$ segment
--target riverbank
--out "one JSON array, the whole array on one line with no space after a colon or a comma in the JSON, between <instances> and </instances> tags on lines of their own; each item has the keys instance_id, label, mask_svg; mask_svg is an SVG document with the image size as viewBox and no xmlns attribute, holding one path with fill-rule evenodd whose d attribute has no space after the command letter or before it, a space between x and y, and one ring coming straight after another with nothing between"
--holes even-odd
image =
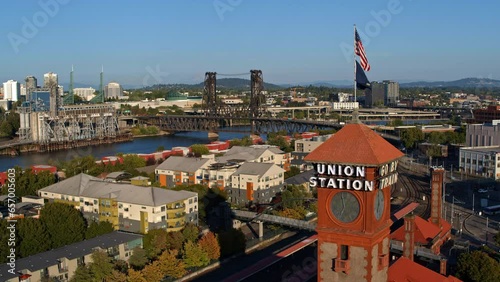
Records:
<instances>
[{"instance_id":1,"label":"riverbank","mask_svg":"<svg viewBox=\"0 0 500 282\"><path fill-rule=\"evenodd\" d=\"M208 144L213 140L209 139L206 132L183 132L170 135L152 136L146 137L134 138L129 142L104 144L85 147L74 148L66 150L47 152L22 154L15 156L5 155L0 157L0 171L4 171L15 166L19 166L25 168L33 166L31 165L47 164L51 161L69 161L75 157L92 156L97 159L108 156L115 156L119 153L128 154L142 154L152 152L162 145L164 148L183 147L188 147L194 144ZM241 133L225 132L219 134L219 140L224 141L248 136L248 133Z\"/></svg>"}]
</instances>

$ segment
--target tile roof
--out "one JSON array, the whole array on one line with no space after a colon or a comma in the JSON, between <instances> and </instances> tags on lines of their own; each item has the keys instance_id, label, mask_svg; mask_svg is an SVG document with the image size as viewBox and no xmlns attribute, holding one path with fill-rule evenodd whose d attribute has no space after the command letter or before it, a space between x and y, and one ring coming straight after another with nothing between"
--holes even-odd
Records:
<instances>
[{"instance_id":1,"label":"tile roof","mask_svg":"<svg viewBox=\"0 0 500 282\"><path fill-rule=\"evenodd\" d=\"M447 277L442 275L427 268L405 257L400 257L396 262L389 267L388 274L388 282L455 282L462 281L452 276Z\"/></svg>"},{"instance_id":2,"label":"tile roof","mask_svg":"<svg viewBox=\"0 0 500 282\"><path fill-rule=\"evenodd\" d=\"M138 239L142 238L143 236L139 234L128 233L117 231L115 231L110 233L72 244L34 255L16 260L16 270L19 271L27 269L33 272L53 265L57 265L59 259L64 258L73 259L93 253L93 248L99 247L102 249L106 249L112 247ZM20 276L17 274L10 274L7 270L11 268L6 264L0 264L0 280L4 281Z\"/></svg>"},{"instance_id":3,"label":"tile roof","mask_svg":"<svg viewBox=\"0 0 500 282\"><path fill-rule=\"evenodd\" d=\"M154 207L186 199L185 194L176 191L159 188L149 187L143 187L122 183L115 183L99 179L83 173L65 180L51 185L38 191L45 192L54 193L71 196L94 198L111 198L121 202Z\"/></svg>"},{"instance_id":4,"label":"tile roof","mask_svg":"<svg viewBox=\"0 0 500 282\"><path fill-rule=\"evenodd\" d=\"M363 165L379 165L402 157L404 154L379 135L364 124L346 124L343 128L305 157L305 161L312 162L340 163L344 164Z\"/></svg>"},{"instance_id":5,"label":"tile roof","mask_svg":"<svg viewBox=\"0 0 500 282\"><path fill-rule=\"evenodd\" d=\"M430 222L425 220L418 216L415 216L415 234L414 238L415 242L424 245L428 244L434 238L439 235L440 231L439 227L435 225ZM403 225L391 234L391 239L402 241L404 240L404 225Z\"/></svg>"},{"instance_id":6,"label":"tile roof","mask_svg":"<svg viewBox=\"0 0 500 282\"><path fill-rule=\"evenodd\" d=\"M211 161L211 159L205 158L192 158L176 156L171 156L158 166L156 169L165 170L179 171L184 172L195 172L206 164Z\"/></svg>"}]
</instances>

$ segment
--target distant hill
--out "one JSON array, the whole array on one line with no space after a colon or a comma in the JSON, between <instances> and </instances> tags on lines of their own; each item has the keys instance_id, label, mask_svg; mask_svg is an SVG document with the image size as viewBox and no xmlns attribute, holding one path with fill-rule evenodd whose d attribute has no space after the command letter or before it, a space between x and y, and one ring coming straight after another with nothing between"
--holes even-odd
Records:
<instances>
[{"instance_id":1,"label":"distant hill","mask_svg":"<svg viewBox=\"0 0 500 282\"><path fill-rule=\"evenodd\" d=\"M247 79L235 78L220 78L222 79L217 79L216 84L217 82L217 88L238 89L246 90L250 90L251 82L251 81ZM269 83L264 82L264 89L267 90L272 90L284 88L281 86ZM197 88L203 88L204 86L204 82L194 85Z\"/></svg>"},{"instance_id":2,"label":"distant hill","mask_svg":"<svg viewBox=\"0 0 500 282\"><path fill-rule=\"evenodd\" d=\"M250 90L251 81L247 79L233 78L224 78L220 79L217 79L216 84L217 89L231 89L246 90ZM204 89L204 83L203 82L196 84L165 84L149 86L142 89L151 90L161 88L184 89ZM282 89L283 87L273 84L264 82L264 90L271 90Z\"/></svg>"},{"instance_id":3,"label":"distant hill","mask_svg":"<svg viewBox=\"0 0 500 282\"><path fill-rule=\"evenodd\" d=\"M453 81L439 81L429 82L423 81L404 83L399 84L402 87L449 87L472 88L483 88L500 87L500 80L491 79L487 78L466 78Z\"/></svg>"}]
</instances>

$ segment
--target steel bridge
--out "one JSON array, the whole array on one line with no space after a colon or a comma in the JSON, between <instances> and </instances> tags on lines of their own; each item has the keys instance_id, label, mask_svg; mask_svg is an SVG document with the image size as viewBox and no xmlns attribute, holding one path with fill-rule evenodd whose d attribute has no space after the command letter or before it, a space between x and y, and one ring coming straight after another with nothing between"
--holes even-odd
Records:
<instances>
[{"instance_id":1,"label":"steel bridge","mask_svg":"<svg viewBox=\"0 0 500 282\"><path fill-rule=\"evenodd\" d=\"M245 104L232 105L226 104L217 96L216 79L217 72L206 72L205 76L201 115L197 116L139 116L135 118L145 124L157 126L161 129L168 132L191 131L197 131L220 132L224 131L239 132L251 132L256 134L281 131L285 131L289 133L310 131L317 129L328 129L330 128L339 129L343 126L337 123L305 120L283 119L271 118L271 114L265 105L265 98L262 93L264 84L261 70L250 70L250 79L251 81L249 102Z\"/></svg>"},{"instance_id":2,"label":"steel bridge","mask_svg":"<svg viewBox=\"0 0 500 282\"><path fill-rule=\"evenodd\" d=\"M233 117L188 116L177 116L172 115L168 116L139 116L135 118L145 124L157 126L162 130L170 132L195 131L222 132L250 132L258 134L263 133L283 131L290 133L301 132L305 132L317 129L339 129L343 126L337 123L316 121L300 120L288 120L272 118L255 118Z\"/></svg>"}]
</instances>

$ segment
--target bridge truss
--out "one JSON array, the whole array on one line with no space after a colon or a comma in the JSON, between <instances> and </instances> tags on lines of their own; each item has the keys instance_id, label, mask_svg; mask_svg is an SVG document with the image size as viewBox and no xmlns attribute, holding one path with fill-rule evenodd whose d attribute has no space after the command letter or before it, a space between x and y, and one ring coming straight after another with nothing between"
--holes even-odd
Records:
<instances>
[{"instance_id":1,"label":"bridge truss","mask_svg":"<svg viewBox=\"0 0 500 282\"><path fill-rule=\"evenodd\" d=\"M283 131L290 133L305 132L320 129L339 129L343 126L337 123L300 120L287 120L272 118L255 118L233 117L186 116L178 116L170 115L168 116L141 116L136 118L140 120L145 124L157 126L162 130L170 132L189 131L229 132L247 132L251 131L248 127L252 126L253 132L258 134L265 133Z\"/></svg>"}]
</instances>

